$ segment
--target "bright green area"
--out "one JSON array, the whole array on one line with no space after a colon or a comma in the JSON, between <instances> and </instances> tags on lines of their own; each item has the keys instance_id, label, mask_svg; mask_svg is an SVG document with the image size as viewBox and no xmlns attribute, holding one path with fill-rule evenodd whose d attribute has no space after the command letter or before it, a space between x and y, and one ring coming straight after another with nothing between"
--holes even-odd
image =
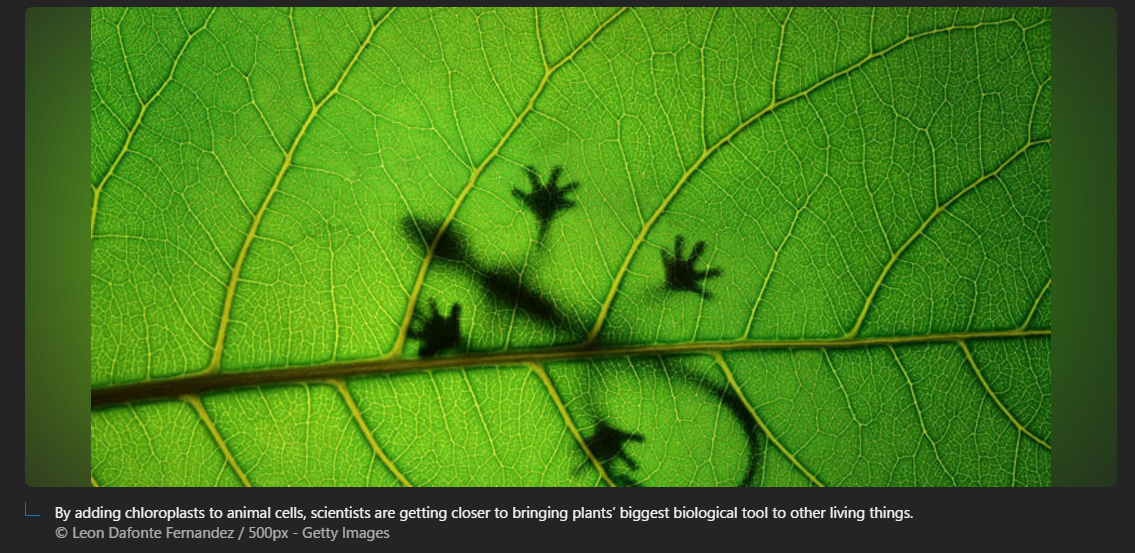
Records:
<instances>
[{"instance_id":1,"label":"bright green area","mask_svg":"<svg viewBox=\"0 0 1135 553\"><path fill-rule=\"evenodd\" d=\"M449 235L463 238L474 259L463 265L432 258L417 303L460 304L463 348L477 352L579 344L597 326L599 347L753 338L772 341L857 337L894 337L1050 328L1050 26L1048 10L793 10L735 9L533 10L239 10L94 9L91 14L92 387L201 373L219 352L218 371L254 371L380 358L393 352L426 252L404 229L409 218L435 227L453 211ZM1050 481L1050 337L967 341L973 363L958 343L799 351L784 349L730 352L722 356L758 424L711 355L560 360L545 367L573 423L586 438L600 422L644 437L623 450L639 467L620 459L606 463L611 473L643 485L1044 485ZM242 473L252 485L397 485L395 470L415 485L604 485L545 386L527 365L354 378L345 385L359 412L328 382L211 393L200 399L210 422L183 400L110 407L92 413L92 477L101 485L240 485ZM538 221L511 192L528 189L525 165L544 175L561 165L578 206L560 213L537 243ZM661 255L679 234L708 245L697 268L718 267L724 274L704 281L711 296L666 290ZM559 308L566 323L556 328L488 292L482 282L492 273L522 282ZM410 339L403 355L415 357L418 343Z\"/></svg>"}]
</instances>

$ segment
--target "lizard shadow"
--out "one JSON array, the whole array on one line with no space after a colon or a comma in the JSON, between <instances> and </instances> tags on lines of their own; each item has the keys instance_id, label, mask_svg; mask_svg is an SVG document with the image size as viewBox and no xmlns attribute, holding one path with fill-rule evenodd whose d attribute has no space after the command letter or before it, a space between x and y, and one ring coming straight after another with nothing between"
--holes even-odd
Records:
<instances>
[{"instance_id":1,"label":"lizard shadow","mask_svg":"<svg viewBox=\"0 0 1135 553\"><path fill-rule=\"evenodd\" d=\"M506 309L512 309L535 322L583 339L587 330L582 321L573 323L548 294L522 280L518 271L507 268L492 267L481 261L472 253L465 235L452 223L439 235L441 224L407 217L401 221L405 238L424 254L433 243L434 257L439 263L468 276L481 288L492 302ZM641 485L629 473L638 469L638 464L624 448L631 443L642 443L648 441L648 436L618 429L602 411L590 390L585 393L585 411L597 422L591 436L585 439L592 451L608 470L614 482L627 486ZM714 382L708 376L697 373L678 363L673 363L669 370L675 371L679 381L692 387L711 401L719 401L745 433L748 458L745 473L738 485L745 486L752 482L759 464L759 428L741 401L728 386ZM656 300L663 300L675 291L671 285L663 283L649 295ZM627 467L626 471L614 470L616 462ZM450 316L461 314L456 305ZM605 342L612 343L609 336Z\"/></svg>"},{"instance_id":2,"label":"lizard shadow","mask_svg":"<svg viewBox=\"0 0 1135 553\"><path fill-rule=\"evenodd\" d=\"M469 277L483 290L488 298L499 307L509 310L514 310L530 319L571 336L583 336L583 325L579 322L573 322L562 309L557 306L551 295L522 279L520 272L511 268L493 267L479 260L470 250L467 238L452 222L443 234L438 238L439 224L407 217L402 222L403 231L409 241L419 247L423 254L434 239L438 240L433 250L435 259Z\"/></svg>"}]
</instances>

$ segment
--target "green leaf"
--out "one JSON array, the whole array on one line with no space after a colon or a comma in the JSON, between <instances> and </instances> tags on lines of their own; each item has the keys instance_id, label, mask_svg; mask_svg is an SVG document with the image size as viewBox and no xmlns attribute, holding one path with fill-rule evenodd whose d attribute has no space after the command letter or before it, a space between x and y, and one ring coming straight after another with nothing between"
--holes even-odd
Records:
<instances>
[{"instance_id":1,"label":"green leaf","mask_svg":"<svg viewBox=\"0 0 1135 553\"><path fill-rule=\"evenodd\" d=\"M1050 26L1048 9L355 9L131 9L92 10L91 285L92 485L983 485L1050 484Z\"/></svg>"}]
</instances>

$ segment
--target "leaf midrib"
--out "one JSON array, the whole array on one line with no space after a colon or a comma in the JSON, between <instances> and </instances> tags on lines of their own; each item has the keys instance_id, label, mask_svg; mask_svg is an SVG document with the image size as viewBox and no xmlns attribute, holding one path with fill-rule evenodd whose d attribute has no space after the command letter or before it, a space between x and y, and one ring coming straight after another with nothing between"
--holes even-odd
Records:
<instances>
[{"instance_id":1,"label":"leaf midrib","mask_svg":"<svg viewBox=\"0 0 1135 553\"><path fill-rule=\"evenodd\" d=\"M961 347L985 389L1018 430L1048 448L1047 443L1034 436L1020 424L998 399L984 379L965 345L968 340L1047 338L1052 335L1049 329L1027 329L1050 285L1050 279L1034 300L1024 323L1015 329L978 332L957 332L927 335L856 338L876 291L896 258L925 228L935 216L953 202L952 199L937 210L893 256L880 275L861 312L853 331L840 338L797 340L775 340L769 341L740 339L720 341L622 346L591 346L590 342L570 346L491 353L471 354L440 358L420 359L393 358L389 355L382 358L344 362L333 362L311 366L290 368L280 367L249 369L247 373L197 373L186 376L92 389L92 407L127 402L163 399L210 391L277 384L319 382L329 383L345 390L344 382L338 378L371 374L384 374L494 365L528 366L534 370L542 362L609 357L694 354L708 354L721 361L723 370L729 373L720 352L768 349L792 350L807 349L891 347L895 346L954 342ZM915 35L908 34L904 39L880 51L873 50L868 57L842 71L832 74L804 90L778 101L775 92L780 53L778 48L776 64L774 68L772 101L770 105L745 121L718 142L690 168L663 202L649 223L644 224L640 237L645 238L654 222L666 209L668 203L714 151L725 146L732 138L766 113L778 106L808 94L812 91L895 48L922 36L958 29L975 29L979 27L1014 22L1021 24L1014 19L979 23L975 25L952 25L947 28L934 29ZM496 148L469 181L466 192L471 190L480 172L496 154L522 120L523 116L517 118ZM607 309L618 291L620 274L612 284L606 305L594 327L595 339L604 322ZM548 80L548 64L543 51L543 43L539 42L545 69L545 76L529 104L530 108ZM1001 166L1006 165L1029 147L1049 140L1033 140L1031 124L1029 124L1029 143ZM223 330L215 349L216 357L210 365L213 370L219 369L219 358L224 343ZM640 239L633 244L624 264L624 270L641 244ZM239 265L233 273L230 295L234 289L240 272ZM358 413L353 413L364 433L370 433ZM133 399L114 399L115 394L139 394ZM962 190L960 196L987 178L988 174ZM421 268L419 279L423 279L429 263L428 256ZM92 210L92 236L99 189L96 189L95 206ZM450 216L455 215L465 194L453 205ZM167 391L178 386L192 387L189 391L173 392ZM245 249L255 234L257 224L253 223ZM781 47L788 20L787 16L781 26ZM745 401L745 396L730 377L735 392ZM769 428L760 425L770 440L776 441ZM554 398L556 392L550 381L545 383ZM577 432L575 437L586 452L587 448ZM444 226L438 233L431 248L445 231ZM761 422L755 411L746 403L753 417ZM411 314L415 301L411 299L407 313ZM98 485L92 468L91 485ZM371 445L376 448L376 454L382 455L372 437ZM806 475L811 475L803 466L794 463ZM224 308L226 316L231 304L231 297ZM792 460L792 455L781 446L780 450ZM302 130L293 145L293 151L303 134ZM290 163L286 159L280 177ZM335 94L333 90L320 105ZM318 109L317 105L309 120L313 119ZM222 328L227 322L227 317L223 317ZM400 336L398 341L400 346L404 338ZM399 348L391 354L401 354ZM813 484L823 485L813 478ZM569 60L563 59L556 67ZM349 404L354 400L344 397ZM278 177L273 189L280 183ZM267 198L261 210L267 207ZM135 126L141 121L141 113ZM570 428L572 421L566 420Z\"/></svg>"},{"instance_id":2,"label":"leaf midrib","mask_svg":"<svg viewBox=\"0 0 1135 553\"><path fill-rule=\"evenodd\" d=\"M854 338L841 337L804 340L757 340L745 339L622 346L617 345L593 347L576 346L468 354L448 357L376 359L329 363L304 367L251 369L240 372L208 373L95 388L91 392L91 408L118 404L156 400L215 391L380 374L394 374L444 369L496 366L522 366L527 364L618 357L653 356L736 351L773 350L840 349L964 342L974 340L1038 338L1051 336L1051 329L1014 329L1006 330L955 332L909 336L893 336Z\"/></svg>"},{"instance_id":3,"label":"leaf midrib","mask_svg":"<svg viewBox=\"0 0 1135 553\"><path fill-rule=\"evenodd\" d=\"M775 75L778 71L784 32L788 22L788 16L781 25L781 40L778 47L778 58L774 68L773 94L769 104L745 120L705 150L685 172L640 231L615 275L597 318L584 342L569 349L593 350L630 263L652 227L684 186L712 155L731 142L734 137L772 111L796 100L807 96L823 86L904 45L925 37L960 30L975 30L982 27L1018 23L1014 18L964 25L953 25L912 34L882 49L874 50L861 60L820 80L804 89L780 99L775 96ZM230 275L216 337L208 365L193 375L216 374L220 369L231 311L244 260L256 236L259 225L275 193L291 165L292 157L310 124L318 114L321 107L334 97L353 66L379 29L395 10L391 8L375 23L341 74L335 86L319 102L314 103L307 119L293 141L268 193L254 217ZM473 172L429 246L420 266L394 346L385 356L383 360L395 361L399 359L420 290L437 244L482 172L497 155L528 113L554 73L571 60L627 9L623 7L609 17L567 55L552 66L548 66L543 50L543 42L538 40L545 69L540 83L525 108L515 119L496 146ZM874 296L874 289L847 338L856 336ZM1007 160L998 171L1024 150L1045 140L1031 141ZM876 283L876 290L897 256L891 259ZM204 25L189 36L182 48L182 53L195 35L205 29ZM962 190L967 191L989 177L985 175ZM101 184L96 190L95 206L97 210L97 192L101 190ZM113 171L113 166L104 178L104 183ZM937 209L942 211L954 199ZM92 213L92 237L95 209ZM120 155L126 151L129 139ZM933 216L924 222L924 228Z\"/></svg>"}]
</instances>

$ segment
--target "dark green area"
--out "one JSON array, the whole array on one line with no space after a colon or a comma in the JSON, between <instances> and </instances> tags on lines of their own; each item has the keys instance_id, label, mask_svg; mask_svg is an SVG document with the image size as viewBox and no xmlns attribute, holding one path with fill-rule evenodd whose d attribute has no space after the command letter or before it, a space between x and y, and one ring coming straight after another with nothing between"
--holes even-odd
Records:
<instances>
[{"instance_id":1,"label":"dark green area","mask_svg":"<svg viewBox=\"0 0 1135 553\"><path fill-rule=\"evenodd\" d=\"M90 213L90 195L79 192L78 185L89 180L89 9L33 8L25 13L25 232L24 236L25 306L25 483L34 486L89 486L89 355L90 247L84 213Z\"/></svg>"},{"instance_id":2,"label":"dark green area","mask_svg":"<svg viewBox=\"0 0 1135 553\"><path fill-rule=\"evenodd\" d=\"M1117 13L1111 8L1093 9L1058 9L1053 16L1053 70L1054 90L1053 131L1056 143L1052 164L1053 221L1054 331L1052 356L1054 449L1053 484L1064 486L1108 486L1117 483L1117 107Z\"/></svg>"}]
</instances>

